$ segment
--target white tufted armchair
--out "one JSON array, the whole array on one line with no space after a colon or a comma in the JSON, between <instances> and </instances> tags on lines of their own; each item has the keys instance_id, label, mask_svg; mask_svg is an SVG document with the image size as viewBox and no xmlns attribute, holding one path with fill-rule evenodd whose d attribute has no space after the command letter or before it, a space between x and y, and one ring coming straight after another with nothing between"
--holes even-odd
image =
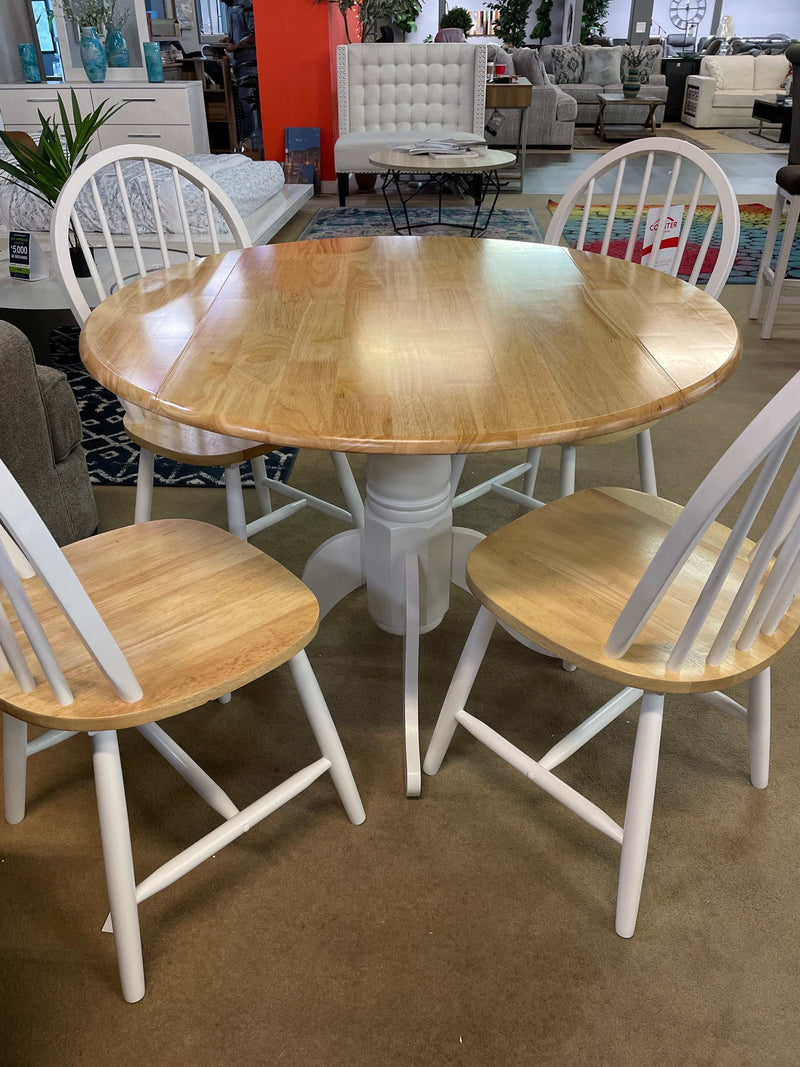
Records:
<instances>
[{"instance_id":1,"label":"white tufted armchair","mask_svg":"<svg viewBox=\"0 0 800 1067\"><path fill-rule=\"evenodd\" d=\"M440 43L422 44L382 44L340 45L337 50L339 136L335 144L335 164L337 173L340 205L344 206L351 172L375 172L377 168L369 164L369 155L379 149L431 137L483 138L486 82L487 46L481 45Z\"/></svg>"}]
</instances>

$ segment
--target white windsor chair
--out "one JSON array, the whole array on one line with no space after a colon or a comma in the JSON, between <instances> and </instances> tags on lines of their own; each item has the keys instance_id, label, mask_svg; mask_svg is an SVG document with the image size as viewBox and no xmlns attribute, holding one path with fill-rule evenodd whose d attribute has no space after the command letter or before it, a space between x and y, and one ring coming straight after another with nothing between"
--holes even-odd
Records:
<instances>
[{"instance_id":1,"label":"white windsor chair","mask_svg":"<svg viewBox=\"0 0 800 1067\"><path fill-rule=\"evenodd\" d=\"M560 244L565 224L576 205L584 205L576 247L580 250L585 246L589 220L598 196L603 196L598 186L610 191L610 201L600 254L616 254L611 243L625 246L621 258L631 262L643 235L649 208L661 207L661 220L654 236L653 255L659 251L666 236L664 229L670 210L677 205L686 205L680 237L667 272L673 276L685 274L686 249L692 224L701 225L697 213L706 179L711 185L714 209L705 227L697 255L685 280L696 285L718 223L722 224L717 258L704 289L717 299L731 270L738 245L740 226L738 207L733 188L719 165L703 150L679 139L658 137L625 143L600 157L580 175L561 199L545 234L545 244ZM534 494L540 458L540 447L529 448L523 462L465 490L456 491L466 456L453 456L453 507L459 507L492 490L530 509L541 506ZM559 497L575 491L576 446L607 443L636 435L641 489L654 495L657 491L650 430L653 424L561 446ZM628 193L627 162L645 157L642 178L633 173L634 188ZM665 169L669 170L666 194L653 193L651 186ZM616 212L635 198L636 203L629 225ZM507 483L524 475L522 491L511 488Z\"/></svg>"},{"instance_id":2,"label":"white windsor chair","mask_svg":"<svg viewBox=\"0 0 800 1067\"><path fill-rule=\"evenodd\" d=\"M0 461L0 521L36 574L21 581L7 549L9 536L0 537L0 706L3 711L4 781L8 821L17 823L24 817L27 722L46 728L33 744L43 749L77 731L90 734L99 818L111 917L123 994L128 1002L140 1000L145 990L137 905L197 866L329 771L349 819L358 825L366 817L344 751L304 649L317 630L319 610L315 597L299 579L254 546L214 526L181 519L142 523L73 543L62 552L5 465ZM225 792L157 725L158 721L197 707L265 674L287 661L322 756L240 810ZM134 726L224 820L221 824L136 885L116 730Z\"/></svg>"},{"instance_id":3,"label":"white windsor chair","mask_svg":"<svg viewBox=\"0 0 800 1067\"><path fill-rule=\"evenodd\" d=\"M52 249L58 272L77 321L83 326L90 313L90 305L78 281L70 255L70 230L75 233L88 265L98 301L105 299L110 279L118 289L153 270L171 265L170 253L194 261L198 245L213 253L220 253L219 217L229 229L221 243L243 249L252 245L243 220L225 192L195 165L171 152L155 147L135 145L106 149L89 158L65 183L54 210L51 228ZM363 525L363 504L347 458L343 453L330 453L346 505L345 509L268 476L264 456L271 446L188 427L124 402L126 433L140 448L134 522L147 521L151 515L154 454L192 465L224 467L229 530L244 540L307 506L359 527ZM175 210L179 218L179 233L166 232L153 174L153 165L170 171ZM261 517L246 522L240 466L250 460ZM108 208L97 180L117 186L124 216L124 230L112 234ZM103 277L90 250L87 223L91 215L110 259L110 277ZM130 185L135 176L136 195L147 201L154 223L154 233L136 232ZM186 199L186 182L202 192L203 233L192 233ZM269 491L291 498L289 503L273 511ZM122 164L142 164L134 176L124 173Z\"/></svg>"},{"instance_id":4,"label":"white windsor chair","mask_svg":"<svg viewBox=\"0 0 800 1067\"><path fill-rule=\"evenodd\" d=\"M684 507L631 489L589 489L549 503L487 537L467 559L468 586L482 604L451 683L423 765L429 775L437 772L458 724L588 823L622 846L615 927L620 936L631 937L635 929L650 832L665 694L690 693L746 722L752 784L758 788L767 786L769 769L770 665L800 625L800 605L792 601L800 588L800 466L786 461L788 484L773 514L768 496L800 425L800 375L795 375L730 446ZM555 655L626 687L536 761L464 708L497 620ZM552 771L642 697L623 826ZM731 530L714 520L751 475L754 482ZM749 687L746 708L718 690L746 681ZM760 515L768 521L757 543L747 537Z\"/></svg>"}]
</instances>

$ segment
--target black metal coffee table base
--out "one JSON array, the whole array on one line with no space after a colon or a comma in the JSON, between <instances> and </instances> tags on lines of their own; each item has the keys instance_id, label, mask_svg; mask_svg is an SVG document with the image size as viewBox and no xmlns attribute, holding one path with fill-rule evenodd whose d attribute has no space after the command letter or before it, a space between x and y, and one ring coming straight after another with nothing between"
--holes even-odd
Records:
<instances>
[{"instance_id":1,"label":"black metal coffee table base","mask_svg":"<svg viewBox=\"0 0 800 1067\"><path fill-rule=\"evenodd\" d=\"M765 139L780 143L789 142L790 138L792 117L792 105L788 105L767 99L758 98L753 102L752 117L759 120L758 134ZM764 122L781 126L776 137L768 137L762 132Z\"/></svg>"},{"instance_id":2,"label":"black metal coffee table base","mask_svg":"<svg viewBox=\"0 0 800 1067\"><path fill-rule=\"evenodd\" d=\"M449 226L469 230L469 237L480 237L487 231L502 187L497 168L473 172L457 172L444 170L440 172L426 174L419 186L409 193L402 188L400 176L420 172L390 169L383 176L382 191L394 232L399 235L413 235L415 230L437 226ZM475 215L471 224L451 222L443 216L442 195L446 185L462 180L468 185L469 193L475 204ZM437 220L430 222L413 222L409 215L408 206L413 199L432 185L437 185ZM402 209L402 218L397 211L397 218L388 194L392 186Z\"/></svg>"}]
</instances>

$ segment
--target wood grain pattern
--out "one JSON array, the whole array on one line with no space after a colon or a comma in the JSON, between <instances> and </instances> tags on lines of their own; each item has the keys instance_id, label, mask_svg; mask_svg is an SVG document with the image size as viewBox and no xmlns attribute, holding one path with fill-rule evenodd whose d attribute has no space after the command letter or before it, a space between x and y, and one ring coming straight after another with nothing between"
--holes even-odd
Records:
<instances>
[{"instance_id":1,"label":"wood grain pattern","mask_svg":"<svg viewBox=\"0 0 800 1067\"><path fill-rule=\"evenodd\" d=\"M621 660L608 657L603 649L621 610L682 509L677 504L629 489L590 489L559 500L500 529L475 548L467 561L467 581L475 596L501 620L557 656L619 683L656 692L699 692L726 688L759 673L775 658L800 625L800 606L796 601L773 636L761 636L747 653L730 648L720 667L707 667L705 658L742 577L753 542L745 542L718 599L680 671L667 672L665 664L727 536L727 527L713 523L635 642Z\"/></svg>"},{"instance_id":2,"label":"wood grain pattern","mask_svg":"<svg viewBox=\"0 0 800 1067\"><path fill-rule=\"evenodd\" d=\"M740 337L729 312L698 289L662 273L599 255L528 243L441 237L382 237L323 240L255 247L160 271L115 293L92 313L81 336L81 355L90 373L115 393L144 408L203 429L267 442L340 451L433 454L499 450L574 441L647 423L699 400L731 375L740 356Z\"/></svg>"},{"instance_id":3,"label":"wood grain pattern","mask_svg":"<svg viewBox=\"0 0 800 1067\"><path fill-rule=\"evenodd\" d=\"M187 464L201 466L206 465L227 466L240 464L256 456L264 454L269 448L262 443L256 443L239 438L216 434L159 417L142 409L134 409L124 417L125 431L133 442L157 455Z\"/></svg>"},{"instance_id":4,"label":"wood grain pattern","mask_svg":"<svg viewBox=\"0 0 800 1067\"><path fill-rule=\"evenodd\" d=\"M514 154L500 150L490 149L478 157L460 157L456 155L438 158L422 155L413 155L398 150L384 149L369 156L369 163L390 170L412 173L472 173L502 169L517 162Z\"/></svg>"},{"instance_id":5,"label":"wood grain pattern","mask_svg":"<svg viewBox=\"0 0 800 1067\"><path fill-rule=\"evenodd\" d=\"M0 706L17 717L38 725L71 730L119 729L161 719L195 707L258 678L302 650L318 630L318 603L304 583L261 551L222 530L204 523L175 519L130 526L87 539L63 549L66 556L123 651L145 694L136 704L121 701L38 578L27 579L24 586L58 657L76 700L67 707L58 706L18 624L14 629L38 684L34 693L21 693L11 673L0 674ZM16 619L3 593L0 600L10 619Z\"/></svg>"},{"instance_id":6,"label":"wood grain pattern","mask_svg":"<svg viewBox=\"0 0 800 1067\"><path fill-rule=\"evenodd\" d=\"M486 87L486 108L526 108L530 106L532 101L532 85L528 79L521 77L516 82L504 84L500 83L488 83Z\"/></svg>"}]
</instances>

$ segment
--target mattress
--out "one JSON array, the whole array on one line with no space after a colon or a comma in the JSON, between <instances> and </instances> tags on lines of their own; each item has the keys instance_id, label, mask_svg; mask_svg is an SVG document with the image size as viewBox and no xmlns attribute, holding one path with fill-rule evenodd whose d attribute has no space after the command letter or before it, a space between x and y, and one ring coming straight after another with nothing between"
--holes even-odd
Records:
<instances>
[{"instance_id":1,"label":"mattress","mask_svg":"<svg viewBox=\"0 0 800 1067\"><path fill-rule=\"evenodd\" d=\"M224 155L191 155L186 158L200 168L226 192L242 216L246 218L283 189L284 177L281 165L273 161L255 161L241 154ZM52 208L30 191L10 183L0 171L0 227L40 232L49 230ZM136 161L123 161L121 167L138 234L152 234L157 231L143 163ZM167 233L182 232L178 202L171 171L154 164L151 169L162 223ZM114 167L110 166L100 170L95 177L112 233L123 234L129 232ZM180 181L192 233L201 234L209 232L202 192L185 178ZM99 232L101 228L91 189L86 187L77 199L77 210L87 232ZM224 235L228 229L218 217L216 231ZM0 145L0 158L11 159L4 146Z\"/></svg>"}]
</instances>

